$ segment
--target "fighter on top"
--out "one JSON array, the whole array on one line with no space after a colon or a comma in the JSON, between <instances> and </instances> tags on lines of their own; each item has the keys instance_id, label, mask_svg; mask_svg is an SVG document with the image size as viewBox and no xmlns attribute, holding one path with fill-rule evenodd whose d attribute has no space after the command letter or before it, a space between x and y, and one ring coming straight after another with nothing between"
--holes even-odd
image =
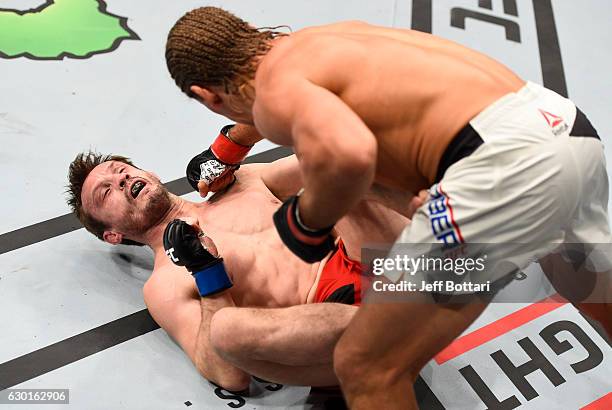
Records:
<instances>
[{"instance_id":1,"label":"fighter on top","mask_svg":"<svg viewBox=\"0 0 612 410\"><path fill-rule=\"evenodd\" d=\"M608 185L602 143L588 119L571 101L538 85L523 80L504 65L480 53L436 36L409 30L375 26L359 22L346 22L306 28L290 34L254 27L229 12L212 6L192 10L178 20L168 35L166 58L169 71L181 90L211 110L260 131L256 138L243 137L239 127L213 144L204 161L195 161L202 193L231 182L230 174L261 135L276 143L293 147L300 162L304 190L286 200L273 217L282 241L305 261L317 261L329 252L331 227L358 202L374 182L395 190L416 194L421 188L430 190L430 199L419 208L397 243L439 243L445 246L480 243L531 244L529 252L519 252L513 247L502 247L503 256L520 269L534 259L555 258L549 274L558 290L586 313L601 321L612 333L609 253L593 260L592 243L611 243L607 211ZM367 303L362 305L335 349L334 366L350 406L355 409L386 408L417 408L411 387L422 366L473 322L487 304L486 299L460 304L430 303ZM557 250L557 244L574 243L584 244L581 269L559 269L575 257ZM417 302L432 302L433 294L416 294ZM489 271L492 282L511 272ZM576 298L574 284L591 286ZM597 303L585 303L584 295L594 292Z\"/></svg>"}]
</instances>

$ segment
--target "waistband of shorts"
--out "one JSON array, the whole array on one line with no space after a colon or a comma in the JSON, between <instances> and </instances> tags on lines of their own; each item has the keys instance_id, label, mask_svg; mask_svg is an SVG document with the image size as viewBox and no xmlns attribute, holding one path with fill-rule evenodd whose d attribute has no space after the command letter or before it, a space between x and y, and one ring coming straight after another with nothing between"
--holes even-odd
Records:
<instances>
[{"instance_id":1,"label":"waistband of shorts","mask_svg":"<svg viewBox=\"0 0 612 410\"><path fill-rule=\"evenodd\" d=\"M551 91L538 84L528 81L525 85L517 91L506 94L491 104L473 118L468 122L477 130L481 130L486 129L498 121L507 113L541 97L546 93Z\"/></svg>"},{"instance_id":2,"label":"waistband of shorts","mask_svg":"<svg viewBox=\"0 0 612 410\"><path fill-rule=\"evenodd\" d=\"M448 168L455 163L464 158L470 155L481 145L486 141L481 135L484 130L496 123L508 113L538 98L548 91L543 87L532 82L527 82L522 88L515 92L509 93L503 96L491 104L478 114L461 129L451 141L441 157L436 175L435 183L439 182Z\"/></svg>"},{"instance_id":3,"label":"waistband of shorts","mask_svg":"<svg viewBox=\"0 0 612 410\"><path fill-rule=\"evenodd\" d=\"M441 181L444 174L449 167L460 160L472 154L484 142L482 138L474 128L469 123L463 127L451 141L445 150L439 162L435 181L433 182L437 183Z\"/></svg>"}]
</instances>

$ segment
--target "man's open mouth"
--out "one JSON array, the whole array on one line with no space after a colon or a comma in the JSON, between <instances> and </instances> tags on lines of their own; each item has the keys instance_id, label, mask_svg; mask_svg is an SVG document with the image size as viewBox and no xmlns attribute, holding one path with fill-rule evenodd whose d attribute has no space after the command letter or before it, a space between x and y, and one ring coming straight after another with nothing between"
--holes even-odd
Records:
<instances>
[{"instance_id":1,"label":"man's open mouth","mask_svg":"<svg viewBox=\"0 0 612 410\"><path fill-rule=\"evenodd\" d=\"M131 187L131 188L130 192L133 198L136 199L146 184L144 182L140 181L136 181Z\"/></svg>"}]
</instances>

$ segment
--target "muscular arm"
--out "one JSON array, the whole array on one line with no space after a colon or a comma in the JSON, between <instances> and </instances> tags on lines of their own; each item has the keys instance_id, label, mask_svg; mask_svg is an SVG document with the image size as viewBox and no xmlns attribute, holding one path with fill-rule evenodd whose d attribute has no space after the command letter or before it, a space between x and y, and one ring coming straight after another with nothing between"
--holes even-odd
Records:
<instances>
[{"instance_id":1,"label":"muscular arm","mask_svg":"<svg viewBox=\"0 0 612 410\"><path fill-rule=\"evenodd\" d=\"M279 143L292 143L300 163L305 191L300 199L299 208L301 218L305 225L313 229L322 228L334 224L356 204L372 184L375 171L377 146L375 137L359 117L336 95L304 78L289 74L272 81L263 80L262 91L258 96L254 109L258 128Z\"/></svg>"},{"instance_id":2,"label":"muscular arm","mask_svg":"<svg viewBox=\"0 0 612 410\"><path fill-rule=\"evenodd\" d=\"M202 298L200 302L201 310L201 322L199 328L195 350L195 364L200 373L209 380L214 382L230 391L241 391L247 389L250 383L250 375L235 366L219 356L210 343L210 327L211 321L216 312L225 307L235 307L235 304L228 290L221 293L222 294Z\"/></svg>"},{"instance_id":3,"label":"muscular arm","mask_svg":"<svg viewBox=\"0 0 612 410\"><path fill-rule=\"evenodd\" d=\"M200 299L194 288L187 290L180 286L177 282L171 283L176 273L167 270L154 273L157 277L147 282L143 291L146 304L153 318L181 347L192 361L202 376L230 391L240 391L248 388L251 376L220 357L215 351L210 342L210 323L215 313L222 308L235 306L230 293L227 291L215 296Z\"/></svg>"},{"instance_id":4,"label":"muscular arm","mask_svg":"<svg viewBox=\"0 0 612 410\"><path fill-rule=\"evenodd\" d=\"M229 132L229 136L231 140L239 144L244 145L253 145L263 139L255 127L251 125L237 123Z\"/></svg>"},{"instance_id":5,"label":"muscular arm","mask_svg":"<svg viewBox=\"0 0 612 410\"><path fill-rule=\"evenodd\" d=\"M266 186L279 200L284 201L290 196L296 194L303 185L303 181L299 163L295 154L287 157L277 160L263 167L261 171L261 178ZM355 211L360 206L362 201L374 201L406 217L404 225L409 222L417 208L421 206L427 199L427 192L423 190L418 197L410 192L390 188L374 183L367 191L358 205L351 210Z\"/></svg>"},{"instance_id":6,"label":"muscular arm","mask_svg":"<svg viewBox=\"0 0 612 410\"><path fill-rule=\"evenodd\" d=\"M280 159L273 162L264 167L261 172L261 179L274 196L283 201L289 197L296 194L303 185L303 181L298 160L294 154L290 156Z\"/></svg>"}]
</instances>

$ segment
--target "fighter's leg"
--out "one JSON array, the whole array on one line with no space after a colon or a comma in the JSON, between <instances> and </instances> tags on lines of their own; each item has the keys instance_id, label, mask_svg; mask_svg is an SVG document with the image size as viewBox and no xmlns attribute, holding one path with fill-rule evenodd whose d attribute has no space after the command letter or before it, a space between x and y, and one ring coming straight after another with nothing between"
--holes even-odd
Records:
<instances>
[{"instance_id":1,"label":"fighter's leg","mask_svg":"<svg viewBox=\"0 0 612 410\"><path fill-rule=\"evenodd\" d=\"M355 306L332 303L323 303L271 309L261 308L224 308L217 312L211 322L211 344L221 356L248 372L268 380L280 383L304 385L326 386L338 384L332 365L334 347L357 310Z\"/></svg>"},{"instance_id":2,"label":"fighter's leg","mask_svg":"<svg viewBox=\"0 0 612 410\"><path fill-rule=\"evenodd\" d=\"M398 242L409 244L439 244L456 245L458 253L474 260L488 256L484 269L466 276L472 284L503 283L515 273L510 267L524 268L535 255L545 254L564 238L561 227L572 207L564 197L576 202L573 196L556 188L572 176L570 170L559 159L563 147L548 145L544 148L520 142L510 144L503 141L485 143L471 155L454 164L447 170L441 183L430 189L431 197L415 214L411 223ZM373 304L365 302L336 347L335 368L348 401L353 409L370 409L374 403L381 408L415 408L416 404L411 384L424 364L462 332L484 310L485 302L454 305L417 303L412 291L409 304L397 305ZM484 255L479 244L500 244L486 247Z\"/></svg>"},{"instance_id":3,"label":"fighter's leg","mask_svg":"<svg viewBox=\"0 0 612 410\"><path fill-rule=\"evenodd\" d=\"M569 142L583 178L582 184L579 185L580 201L572 217L567 225L565 243L554 253L540 260L540 264L549 279L558 292L581 311L601 324L612 339L612 241L608 213L609 185L603 146L597 138L578 136L582 135L594 135L595 131L588 133L583 125L579 127L573 126L577 130L581 130L585 133L572 132ZM584 123L586 117L579 113L576 118L576 124Z\"/></svg>"},{"instance_id":4,"label":"fighter's leg","mask_svg":"<svg viewBox=\"0 0 612 410\"><path fill-rule=\"evenodd\" d=\"M559 294L570 302L584 314L600 323L612 341L612 281L612 270L598 272L586 263L588 259L588 248L579 243L562 245L558 252L550 254L540 259L539 264L549 280ZM610 245L604 245L607 249Z\"/></svg>"},{"instance_id":5,"label":"fighter's leg","mask_svg":"<svg viewBox=\"0 0 612 410\"><path fill-rule=\"evenodd\" d=\"M437 353L463 332L478 316L485 307L487 303L477 303L450 305L436 304L432 301L421 303L370 303L362 305L338 344L334 356L335 369L348 403L351 409L370 409L374 408L395 409L418 409L412 386L422 367Z\"/></svg>"}]
</instances>

